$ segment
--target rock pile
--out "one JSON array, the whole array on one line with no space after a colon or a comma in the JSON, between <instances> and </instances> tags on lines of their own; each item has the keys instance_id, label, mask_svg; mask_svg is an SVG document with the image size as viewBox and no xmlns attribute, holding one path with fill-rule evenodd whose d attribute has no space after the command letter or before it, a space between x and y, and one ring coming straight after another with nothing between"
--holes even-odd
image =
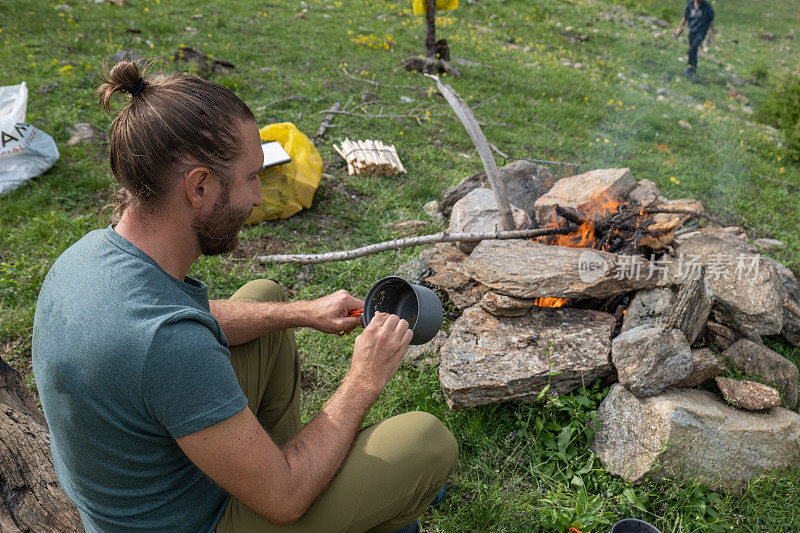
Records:
<instances>
[{"instance_id":1,"label":"rock pile","mask_svg":"<svg viewBox=\"0 0 800 533\"><path fill-rule=\"evenodd\" d=\"M790 410L797 408L798 367L762 343L761 335L779 335L794 345L800 345L800 316L790 309L800 309L800 288L791 270L763 255L739 227L678 228L704 207L694 199L666 200L650 180L635 181L629 169L602 169L554 181L547 169L521 160L500 169L519 228L573 221L609 201L662 211L651 216L647 241L633 227L634 244L617 253L524 240L484 241L476 245L439 244L421 253L419 260L428 275L426 282L446 292L462 313L428 356L440 355L440 383L450 409L458 410L500 401L534 401L546 387L549 394L563 394L599 379L618 380L599 409L600 423L592 447L608 470L634 482L646 475L699 476L717 489L736 490L748 479L768 469L800 459L795 440L800 439L800 415ZM439 208L444 217L450 216L450 231L492 231L501 228L499 212L483 175L471 176L445 192ZM747 381L722 376L726 373L746 376Z\"/></svg>"}]
</instances>

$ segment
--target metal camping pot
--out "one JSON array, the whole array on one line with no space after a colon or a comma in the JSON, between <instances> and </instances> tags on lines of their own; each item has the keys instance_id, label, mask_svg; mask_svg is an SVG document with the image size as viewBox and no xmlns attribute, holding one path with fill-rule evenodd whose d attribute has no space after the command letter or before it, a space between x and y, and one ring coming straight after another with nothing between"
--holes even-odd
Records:
<instances>
[{"instance_id":1,"label":"metal camping pot","mask_svg":"<svg viewBox=\"0 0 800 533\"><path fill-rule=\"evenodd\" d=\"M443 319L443 307L437 295L431 290L420 285L413 284L398 276L388 276L377 281L368 292L364 301L363 323L365 328L378 311L397 315L408 322L413 333L413 337L409 344L420 345L429 342L440 329Z\"/></svg>"},{"instance_id":2,"label":"metal camping pot","mask_svg":"<svg viewBox=\"0 0 800 533\"><path fill-rule=\"evenodd\" d=\"M619 521L612 526L611 533L661 533L659 530L647 522L640 520L631 518L627 518Z\"/></svg>"}]
</instances>

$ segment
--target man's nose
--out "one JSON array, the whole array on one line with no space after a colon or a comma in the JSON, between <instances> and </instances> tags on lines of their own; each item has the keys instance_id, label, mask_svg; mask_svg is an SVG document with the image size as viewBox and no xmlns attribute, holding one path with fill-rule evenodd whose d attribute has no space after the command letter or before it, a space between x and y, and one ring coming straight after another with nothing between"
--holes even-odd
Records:
<instances>
[{"instance_id":1,"label":"man's nose","mask_svg":"<svg viewBox=\"0 0 800 533\"><path fill-rule=\"evenodd\" d=\"M260 185L260 179L253 182L254 191L253 189L253 206L260 206L263 202L262 192Z\"/></svg>"}]
</instances>

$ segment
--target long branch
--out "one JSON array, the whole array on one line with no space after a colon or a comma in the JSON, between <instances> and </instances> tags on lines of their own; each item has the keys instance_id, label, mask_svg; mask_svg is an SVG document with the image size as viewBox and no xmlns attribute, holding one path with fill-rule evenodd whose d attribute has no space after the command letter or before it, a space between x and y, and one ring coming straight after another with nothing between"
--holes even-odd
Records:
<instances>
[{"instance_id":1,"label":"long branch","mask_svg":"<svg viewBox=\"0 0 800 533\"><path fill-rule=\"evenodd\" d=\"M440 92L451 107L467 132L479 155L499 209L504 228L509 231L513 229L515 225L504 183L499 177L499 172L487 139L480 127L472 111L463 99L457 94L453 88L442 82L438 76L429 74L423 74L435 81Z\"/></svg>"},{"instance_id":2,"label":"long branch","mask_svg":"<svg viewBox=\"0 0 800 533\"><path fill-rule=\"evenodd\" d=\"M523 239L556 234L565 234L576 230L575 226L568 224L564 227L477 233L450 233L444 232L428 235L397 239L374 244L351 250L314 254L281 254L260 256L256 258L263 263L279 263L312 264L337 261L350 260L385 251L396 250L403 248L431 244L441 242L475 242L485 240Z\"/></svg>"}]
</instances>

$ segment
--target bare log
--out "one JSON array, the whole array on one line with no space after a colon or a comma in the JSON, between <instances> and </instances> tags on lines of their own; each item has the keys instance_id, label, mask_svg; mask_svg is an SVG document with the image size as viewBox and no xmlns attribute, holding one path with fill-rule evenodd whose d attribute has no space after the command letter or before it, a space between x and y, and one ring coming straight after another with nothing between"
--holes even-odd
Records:
<instances>
[{"instance_id":1,"label":"bare log","mask_svg":"<svg viewBox=\"0 0 800 533\"><path fill-rule=\"evenodd\" d=\"M83 530L77 510L58 484L50 454L49 435L45 419L32 400L19 373L0 359L0 531L9 533L46 531L51 532L74 532Z\"/></svg>"},{"instance_id":2,"label":"bare log","mask_svg":"<svg viewBox=\"0 0 800 533\"><path fill-rule=\"evenodd\" d=\"M332 252L319 254L282 254L258 256L257 260L263 263L277 263L312 264L348 260L354 259L381 252L442 242L476 242L484 240L528 239L545 235L564 234L576 230L571 224L561 228L549 228L479 233L448 233L444 232L430 235L404 238L374 244L352 250Z\"/></svg>"},{"instance_id":3,"label":"bare log","mask_svg":"<svg viewBox=\"0 0 800 533\"><path fill-rule=\"evenodd\" d=\"M425 74L427 76L434 79L440 92L444 96L467 131L479 155L485 169L487 178L494 193L505 229L511 231L515 226L504 184L499 178L499 172L487 139L482 131L469 107L448 84L444 84L437 75Z\"/></svg>"}]
</instances>

